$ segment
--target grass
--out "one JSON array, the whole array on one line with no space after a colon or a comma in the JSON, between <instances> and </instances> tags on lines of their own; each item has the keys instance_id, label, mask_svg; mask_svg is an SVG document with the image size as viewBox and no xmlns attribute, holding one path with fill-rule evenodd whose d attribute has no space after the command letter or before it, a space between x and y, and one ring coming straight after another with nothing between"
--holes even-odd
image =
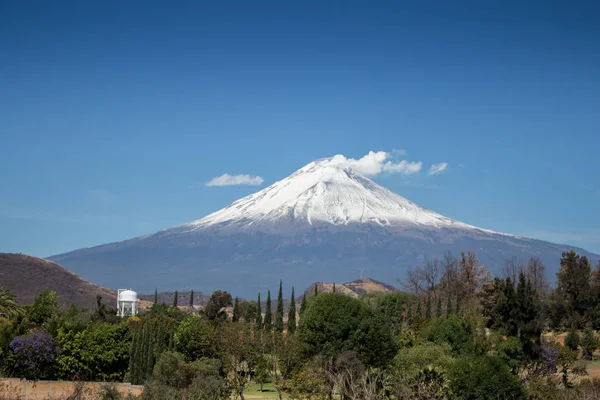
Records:
<instances>
[{"instance_id":1,"label":"grass","mask_svg":"<svg viewBox=\"0 0 600 400\"><path fill-rule=\"evenodd\" d=\"M260 385L256 384L250 384L244 392L244 398L251 400L274 400L278 399L278 395L273 383L267 383L263 385L263 390L264 391L260 392ZM287 400L288 396L284 393L282 393L282 397Z\"/></svg>"}]
</instances>

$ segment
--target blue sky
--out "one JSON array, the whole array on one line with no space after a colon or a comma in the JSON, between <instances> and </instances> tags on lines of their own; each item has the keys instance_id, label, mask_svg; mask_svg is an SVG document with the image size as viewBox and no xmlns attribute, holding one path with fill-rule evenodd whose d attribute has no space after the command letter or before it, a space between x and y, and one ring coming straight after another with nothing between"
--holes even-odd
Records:
<instances>
[{"instance_id":1,"label":"blue sky","mask_svg":"<svg viewBox=\"0 0 600 400\"><path fill-rule=\"evenodd\" d=\"M490 229L580 246L600 254L600 66L598 8L593 2L449 2L445 1L397 2L145 2L14 1L0 3L0 250L44 256L141 235L200 218L295 171L313 159L341 154L358 160L370 151L385 151L393 161L422 162L422 170L412 173L380 173L374 180L427 208L462 221ZM223 174L261 176L262 185L205 186L210 180ZM446 170L430 176L431 165L445 161Z\"/></svg>"}]
</instances>

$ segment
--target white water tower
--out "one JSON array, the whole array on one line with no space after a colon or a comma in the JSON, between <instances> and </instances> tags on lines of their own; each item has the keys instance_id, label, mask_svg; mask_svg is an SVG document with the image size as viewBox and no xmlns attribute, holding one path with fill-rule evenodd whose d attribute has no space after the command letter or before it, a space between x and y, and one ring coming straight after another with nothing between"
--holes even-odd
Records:
<instances>
[{"instance_id":1,"label":"white water tower","mask_svg":"<svg viewBox=\"0 0 600 400\"><path fill-rule=\"evenodd\" d=\"M129 289L119 289L117 295L117 315L121 317L131 316L135 316L138 312L138 308L137 304L138 302L137 293Z\"/></svg>"}]
</instances>

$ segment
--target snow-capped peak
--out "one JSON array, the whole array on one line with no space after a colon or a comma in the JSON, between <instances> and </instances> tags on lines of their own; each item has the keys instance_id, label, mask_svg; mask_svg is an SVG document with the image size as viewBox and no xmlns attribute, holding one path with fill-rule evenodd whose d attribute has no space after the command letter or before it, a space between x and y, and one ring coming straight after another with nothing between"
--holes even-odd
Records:
<instances>
[{"instance_id":1,"label":"snow-capped peak","mask_svg":"<svg viewBox=\"0 0 600 400\"><path fill-rule=\"evenodd\" d=\"M479 229L448 218L423 208L377 184L371 180L332 159L322 159L314 161L287 177L258 192L238 200L229 206L206 217L182 226L193 230L214 227L234 227L243 230L250 227L260 230L260 228L271 229L281 223L285 225L335 225L370 224L392 228L403 228L415 226L440 227L450 227L466 229Z\"/></svg>"}]
</instances>

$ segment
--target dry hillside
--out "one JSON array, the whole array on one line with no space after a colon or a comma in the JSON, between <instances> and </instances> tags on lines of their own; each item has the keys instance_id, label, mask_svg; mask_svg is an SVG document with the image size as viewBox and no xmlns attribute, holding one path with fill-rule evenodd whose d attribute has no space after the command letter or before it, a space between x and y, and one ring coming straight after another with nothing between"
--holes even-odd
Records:
<instances>
[{"instance_id":1,"label":"dry hillside","mask_svg":"<svg viewBox=\"0 0 600 400\"><path fill-rule=\"evenodd\" d=\"M105 303L113 308L116 301L116 293L85 280L56 263L43 259L20 254L0 253L0 285L8 289L17 297L18 301L24 304L30 304L38 293L46 289L56 291L63 305L75 304L90 309L96 307L96 295L102 295Z\"/></svg>"},{"instance_id":2,"label":"dry hillside","mask_svg":"<svg viewBox=\"0 0 600 400\"><path fill-rule=\"evenodd\" d=\"M364 294L397 292L399 290L387 284L368 278L362 278L354 281L342 284L335 284L336 292L349 295L357 298ZM318 292L333 292L334 283L317 282L310 285L304 292L308 295L314 293L315 285L317 288Z\"/></svg>"}]
</instances>

